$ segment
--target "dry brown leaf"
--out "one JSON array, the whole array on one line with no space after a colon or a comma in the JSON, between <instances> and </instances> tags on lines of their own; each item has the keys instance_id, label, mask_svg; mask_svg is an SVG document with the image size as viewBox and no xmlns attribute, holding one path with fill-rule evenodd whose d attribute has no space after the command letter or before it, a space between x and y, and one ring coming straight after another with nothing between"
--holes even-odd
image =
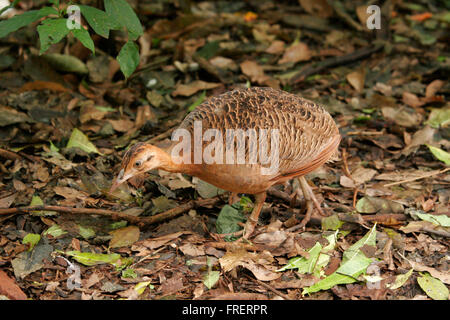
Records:
<instances>
[{"instance_id":1,"label":"dry brown leaf","mask_svg":"<svg viewBox=\"0 0 450 320\"><path fill-rule=\"evenodd\" d=\"M271 250L268 248L275 248L281 245L287 238L286 232L284 231L279 230L272 232L268 232L260 234L254 238L253 242L259 245L260 246L264 246L266 250Z\"/></svg>"},{"instance_id":2,"label":"dry brown leaf","mask_svg":"<svg viewBox=\"0 0 450 320\"><path fill-rule=\"evenodd\" d=\"M58 83L45 81L32 81L34 82L29 82L23 85L19 90L19 92L23 92L37 90L48 90L58 92L70 92L71 90L65 87Z\"/></svg>"},{"instance_id":3,"label":"dry brown leaf","mask_svg":"<svg viewBox=\"0 0 450 320\"><path fill-rule=\"evenodd\" d=\"M435 134L437 130L429 126L425 126L424 128L417 131L413 134L412 139L410 144L405 147L402 151L402 154L407 156L408 155L413 152L420 146L424 144L428 144L433 143L433 137Z\"/></svg>"},{"instance_id":4,"label":"dry brown leaf","mask_svg":"<svg viewBox=\"0 0 450 320\"><path fill-rule=\"evenodd\" d=\"M73 200L80 199L82 200L88 198L88 194L84 192L76 190L76 189L68 187L57 186L53 189L56 194L57 194L69 200Z\"/></svg>"},{"instance_id":5,"label":"dry brown leaf","mask_svg":"<svg viewBox=\"0 0 450 320\"><path fill-rule=\"evenodd\" d=\"M187 84L178 84L176 88L172 93L173 96L179 96L177 95L186 96L190 96L201 90L206 90L210 89L215 88L221 85L220 83L216 83L206 82L201 80L197 80Z\"/></svg>"},{"instance_id":6,"label":"dry brown leaf","mask_svg":"<svg viewBox=\"0 0 450 320\"><path fill-rule=\"evenodd\" d=\"M137 113L135 123L135 127L136 129L140 129L147 121L151 121L152 120L156 122L156 115L152 112L150 106L148 105L144 105L146 106L139 106L137 109Z\"/></svg>"},{"instance_id":7,"label":"dry brown leaf","mask_svg":"<svg viewBox=\"0 0 450 320\"><path fill-rule=\"evenodd\" d=\"M402 95L402 100L405 104L410 106L414 108L420 107L426 103L422 101L414 94L409 92L404 91Z\"/></svg>"},{"instance_id":8,"label":"dry brown leaf","mask_svg":"<svg viewBox=\"0 0 450 320\"><path fill-rule=\"evenodd\" d=\"M144 240L139 242L132 246L132 250L134 251L138 251L140 246L143 246L149 249L153 250L158 248L174 240L179 238L181 235L191 233L191 232L184 231L180 231L175 233L162 236L157 238L149 239Z\"/></svg>"},{"instance_id":9,"label":"dry brown leaf","mask_svg":"<svg viewBox=\"0 0 450 320\"><path fill-rule=\"evenodd\" d=\"M234 61L234 60L224 57L220 56L216 56L212 58L208 61L214 66L225 70L237 70L237 65Z\"/></svg>"},{"instance_id":10,"label":"dry brown leaf","mask_svg":"<svg viewBox=\"0 0 450 320\"><path fill-rule=\"evenodd\" d=\"M33 172L32 176L34 180L38 180L42 182L47 182L49 178L49 173L47 168L42 165L44 164L36 163L30 166L30 168Z\"/></svg>"},{"instance_id":11,"label":"dry brown leaf","mask_svg":"<svg viewBox=\"0 0 450 320\"><path fill-rule=\"evenodd\" d=\"M0 294L5 296L12 300L27 300L27 296L25 294L15 282L14 280L7 275L4 271L0 270Z\"/></svg>"},{"instance_id":12,"label":"dry brown leaf","mask_svg":"<svg viewBox=\"0 0 450 320\"><path fill-rule=\"evenodd\" d=\"M434 268L426 266L420 263L409 260L407 260L415 271L425 271L429 272L432 276L440 280L446 284L450 284L450 273L448 272L443 272L439 271Z\"/></svg>"},{"instance_id":13,"label":"dry brown leaf","mask_svg":"<svg viewBox=\"0 0 450 320\"><path fill-rule=\"evenodd\" d=\"M188 255L194 257L200 256L204 256L205 255L205 251L203 245L197 246L189 242L179 247L179 249L184 253L182 254Z\"/></svg>"},{"instance_id":14,"label":"dry brown leaf","mask_svg":"<svg viewBox=\"0 0 450 320\"><path fill-rule=\"evenodd\" d=\"M88 277L90 278L84 279L82 281L83 285L83 289L84 288L88 289L102 280L105 276L101 273L100 273L93 271L95 272Z\"/></svg>"},{"instance_id":15,"label":"dry brown leaf","mask_svg":"<svg viewBox=\"0 0 450 320\"><path fill-rule=\"evenodd\" d=\"M364 88L365 78L365 71L364 69L360 69L347 74L346 78L347 80L350 84L357 92L361 92Z\"/></svg>"},{"instance_id":16,"label":"dry brown leaf","mask_svg":"<svg viewBox=\"0 0 450 320\"><path fill-rule=\"evenodd\" d=\"M315 0L313 1L309 0L299 0L300 5L302 6L305 11L313 15L323 18L327 18L332 16L334 11L332 7L328 4L327 0Z\"/></svg>"},{"instance_id":17,"label":"dry brown leaf","mask_svg":"<svg viewBox=\"0 0 450 320\"><path fill-rule=\"evenodd\" d=\"M266 77L267 77L264 73L264 71L262 67L255 62L253 61L247 60L243 62L240 65L242 71L245 75L249 76L251 81L259 83L265 81Z\"/></svg>"},{"instance_id":18,"label":"dry brown leaf","mask_svg":"<svg viewBox=\"0 0 450 320\"><path fill-rule=\"evenodd\" d=\"M300 61L306 61L310 60L311 56L311 53L306 43L299 42L287 48L283 56L278 62L278 64L291 63L296 63Z\"/></svg>"},{"instance_id":19,"label":"dry brown leaf","mask_svg":"<svg viewBox=\"0 0 450 320\"><path fill-rule=\"evenodd\" d=\"M108 121L113 127L115 131L122 132L127 132L131 130L134 126L134 125L133 121L126 119L121 119L117 120L108 120Z\"/></svg>"},{"instance_id":20,"label":"dry brown leaf","mask_svg":"<svg viewBox=\"0 0 450 320\"><path fill-rule=\"evenodd\" d=\"M261 85L267 85L273 88L279 88L279 84L278 81L264 74L264 71L262 67L255 62L254 61L246 60L240 64L240 67L243 73L249 77L250 77L251 82L255 82Z\"/></svg>"},{"instance_id":21,"label":"dry brown leaf","mask_svg":"<svg viewBox=\"0 0 450 320\"><path fill-rule=\"evenodd\" d=\"M352 171L351 175L356 185L359 185L371 180L378 172L376 170L368 168L360 167L359 167Z\"/></svg>"},{"instance_id":22,"label":"dry brown leaf","mask_svg":"<svg viewBox=\"0 0 450 320\"><path fill-rule=\"evenodd\" d=\"M99 109L95 107L94 103L91 99L89 101L83 104L80 111L80 115L79 118L81 123L83 124L91 120L99 120L103 119L106 114L108 113L107 111L99 110Z\"/></svg>"},{"instance_id":23,"label":"dry brown leaf","mask_svg":"<svg viewBox=\"0 0 450 320\"><path fill-rule=\"evenodd\" d=\"M140 232L139 228L135 226L130 226L123 228L112 231L109 233L112 235L112 239L110 241L109 247L112 248L116 248L121 247L130 246L139 240Z\"/></svg>"},{"instance_id":24,"label":"dry brown leaf","mask_svg":"<svg viewBox=\"0 0 450 320\"><path fill-rule=\"evenodd\" d=\"M159 290L163 295L167 294L171 294L175 293L179 291L183 288L183 278L181 274L179 273L175 273L171 278L166 280L162 282L160 288L159 286Z\"/></svg>"},{"instance_id":25,"label":"dry brown leaf","mask_svg":"<svg viewBox=\"0 0 450 320\"><path fill-rule=\"evenodd\" d=\"M344 187L350 188L354 188L355 186L355 182L351 179L344 175L343 174L340 178L340 185Z\"/></svg>"},{"instance_id":26,"label":"dry brown leaf","mask_svg":"<svg viewBox=\"0 0 450 320\"><path fill-rule=\"evenodd\" d=\"M377 82L373 88L375 90L382 93L383 95L388 96L392 96L392 88L390 85L386 85L386 84L381 82Z\"/></svg>"},{"instance_id":27,"label":"dry brown leaf","mask_svg":"<svg viewBox=\"0 0 450 320\"><path fill-rule=\"evenodd\" d=\"M356 13L359 20L363 26L366 26L367 19L368 19L371 14L372 13L367 13L367 5L364 5L356 7Z\"/></svg>"},{"instance_id":28,"label":"dry brown leaf","mask_svg":"<svg viewBox=\"0 0 450 320\"><path fill-rule=\"evenodd\" d=\"M409 108L403 107L382 107L382 113L384 118L389 119L393 121L397 124L401 126L407 127L411 127L416 126L420 124L422 120L422 115L416 112L407 110Z\"/></svg>"},{"instance_id":29,"label":"dry brown leaf","mask_svg":"<svg viewBox=\"0 0 450 320\"><path fill-rule=\"evenodd\" d=\"M264 51L267 53L275 55L280 55L284 52L285 48L285 44L284 41L278 40L276 40L271 43L271 45Z\"/></svg>"},{"instance_id":30,"label":"dry brown leaf","mask_svg":"<svg viewBox=\"0 0 450 320\"><path fill-rule=\"evenodd\" d=\"M18 191L25 191L27 188L25 184L19 180L15 179L13 179L13 184L14 188Z\"/></svg>"},{"instance_id":31,"label":"dry brown leaf","mask_svg":"<svg viewBox=\"0 0 450 320\"><path fill-rule=\"evenodd\" d=\"M251 271L256 278L261 281L271 281L280 278L282 275L282 273L271 271L262 265L252 262L243 262L241 265L247 269Z\"/></svg>"},{"instance_id":32,"label":"dry brown leaf","mask_svg":"<svg viewBox=\"0 0 450 320\"><path fill-rule=\"evenodd\" d=\"M426 87L426 90L425 97L428 98L435 96L438 91L442 88L445 83L444 81L438 79L433 81Z\"/></svg>"},{"instance_id":33,"label":"dry brown leaf","mask_svg":"<svg viewBox=\"0 0 450 320\"><path fill-rule=\"evenodd\" d=\"M222 257L219 260L221 266L224 271L227 272L233 269L238 266L241 266L251 271L258 280L265 281L269 281L274 280L279 278L282 274L270 270L266 267L273 261L273 257L268 251L264 251L258 254L247 252L243 247L238 247L231 251L229 251Z\"/></svg>"}]
</instances>

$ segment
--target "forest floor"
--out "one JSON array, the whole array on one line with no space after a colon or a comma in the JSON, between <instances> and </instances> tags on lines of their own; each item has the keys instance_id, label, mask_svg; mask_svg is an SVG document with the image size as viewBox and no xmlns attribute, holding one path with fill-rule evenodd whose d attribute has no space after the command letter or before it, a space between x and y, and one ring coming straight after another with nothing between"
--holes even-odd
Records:
<instances>
[{"instance_id":1,"label":"forest floor","mask_svg":"<svg viewBox=\"0 0 450 320\"><path fill-rule=\"evenodd\" d=\"M64 41L52 46L46 54L40 55L35 23L0 40L0 298L48 300L59 299L449 299L450 171L449 37L449 8L442 8L442 1L392 1L391 7L380 8L383 14L380 30L367 30L364 1L335 1L335 9L324 1L268 1L192 2L190 10L176 6L184 1L141 1L136 9L145 31L139 40L141 63L137 71L125 82L115 57L126 39L121 32L112 34L113 39L93 38L98 52L95 56L77 41ZM245 195L233 206L227 205L229 194L196 178L154 170L142 179L136 179L112 193L108 192L126 149L138 141L149 141L158 146L167 146L172 132L188 113L208 97L244 86L268 86L294 93L325 105L341 131L340 160L325 165L307 177L327 217L311 220L304 231L288 232L288 228L299 222L305 210L303 196L291 200L290 195L298 186L296 181L270 191L253 237L247 241L226 241L217 234L237 231L252 207L253 196ZM62 72L54 52L78 60L79 71ZM22 5L31 10L33 1L22 1ZM53 206L27 211L26 206Z\"/></svg>"}]
</instances>

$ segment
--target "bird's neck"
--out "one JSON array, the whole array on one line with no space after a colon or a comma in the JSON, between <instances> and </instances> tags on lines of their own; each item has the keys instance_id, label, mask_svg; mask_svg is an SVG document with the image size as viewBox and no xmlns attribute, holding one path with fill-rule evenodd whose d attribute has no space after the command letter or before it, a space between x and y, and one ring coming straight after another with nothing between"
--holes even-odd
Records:
<instances>
[{"instance_id":1,"label":"bird's neck","mask_svg":"<svg viewBox=\"0 0 450 320\"><path fill-rule=\"evenodd\" d=\"M183 173L191 175L195 175L196 171L195 166L188 164L183 163L180 159L174 159L169 152L166 151L161 149L160 156L161 166L160 164L159 169L161 169L165 171L176 173Z\"/></svg>"}]
</instances>

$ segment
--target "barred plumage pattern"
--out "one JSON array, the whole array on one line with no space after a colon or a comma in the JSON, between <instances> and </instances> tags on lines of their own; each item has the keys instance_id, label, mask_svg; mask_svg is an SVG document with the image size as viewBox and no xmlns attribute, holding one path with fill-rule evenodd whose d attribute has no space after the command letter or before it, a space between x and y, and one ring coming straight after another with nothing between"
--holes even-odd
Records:
<instances>
[{"instance_id":1,"label":"barred plumage pattern","mask_svg":"<svg viewBox=\"0 0 450 320\"><path fill-rule=\"evenodd\" d=\"M199 106L185 118L180 127L186 129L193 134L194 121L202 121L203 132L208 129L218 129L225 138L226 129L255 129L259 136L259 129L279 129L279 171L278 175L266 178L270 180L285 176L296 176L296 171L302 175L311 171L328 160L337 149L340 139L339 131L333 119L325 109L318 104L293 94L270 88L254 87L247 89L237 89L209 99ZM230 174L239 172L240 178L244 175L255 175L258 165L248 164L249 156L249 142L246 138L245 149L246 164L240 165L233 165L237 168L227 167ZM269 155L271 150L270 145L271 140L269 133L267 142ZM312 170L307 169L314 163L316 164ZM203 149L209 142L203 142ZM209 171L207 167L203 166L203 170ZM238 148L244 147L241 145L234 145ZM217 171L211 167L210 171Z\"/></svg>"}]
</instances>

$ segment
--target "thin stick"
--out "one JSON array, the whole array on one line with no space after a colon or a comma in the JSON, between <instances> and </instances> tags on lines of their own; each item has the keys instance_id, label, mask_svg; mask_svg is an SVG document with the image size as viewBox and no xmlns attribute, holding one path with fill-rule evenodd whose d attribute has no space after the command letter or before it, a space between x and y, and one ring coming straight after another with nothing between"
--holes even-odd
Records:
<instances>
[{"instance_id":1,"label":"thin stick","mask_svg":"<svg viewBox=\"0 0 450 320\"><path fill-rule=\"evenodd\" d=\"M318 73L328 68L335 67L341 65L347 64L367 57L383 48L383 45L378 44L371 46L362 48L341 56L328 58L320 62L310 64L301 69L298 73L293 76L290 81L291 84L296 84L303 81L305 79L310 76Z\"/></svg>"},{"instance_id":2,"label":"thin stick","mask_svg":"<svg viewBox=\"0 0 450 320\"><path fill-rule=\"evenodd\" d=\"M14 152L10 151L0 148L0 157L2 157L6 159L13 160L20 160L23 158L20 155Z\"/></svg>"},{"instance_id":3,"label":"thin stick","mask_svg":"<svg viewBox=\"0 0 450 320\"><path fill-rule=\"evenodd\" d=\"M260 285L271 291L278 296L286 300L294 300L288 296L285 294L284 294L278 290L267 284L257 279L254 279L247 275L246 276L247 278L258 283Z\"/></svg>"},{"instance_id":4,"label":"thin stick","mask_svg":"<svg viewBox=\"0 0 450 320\"><path fill-rule=\"evenodd\" d=\"M216 204L221 200L217 197L213 197L215 198L206 199L192 200L184 204L172 209L168 210L164 212L150 217L141 218L139 224L146 225L156 224L156 223L173 218L187 211L196 207L211 206Z\"/></svg>"},{"instance_id":5,"label":"thin stick","mask_svg":"<svg viewBox=\"0 0 450 320\"><path fill-rule=\"evenodd\" d=\"M386 184L383 186L386 187L400 184L414 181L440 174L446 172L450 170L450 168L447 168L437 172L436 171L422 175L422 176L412 178L404 180Z\"/></svg>"},{"instance_id":6,"label":"thin stick","mask_svg":"<svg viewBox=\"0 0 450 320\"><path fill-rule=\"evenodd\" d=\"M143 226L154 224L177 216L195 207L208 206L214 205L221 200L217 198L193 200L177 207L156 215L149 217L137 217L111 210L90 208L79 208L56 206L50 206L46 205L42 206L32 206L9 208L0 208L0 215L4 215L20 213L24 213L43 210L48 211L53 211L63 213L79 214L100 215L109 217L113 219L123 219L128 221L131 223Z\"/></svg>"}]
</instances>

